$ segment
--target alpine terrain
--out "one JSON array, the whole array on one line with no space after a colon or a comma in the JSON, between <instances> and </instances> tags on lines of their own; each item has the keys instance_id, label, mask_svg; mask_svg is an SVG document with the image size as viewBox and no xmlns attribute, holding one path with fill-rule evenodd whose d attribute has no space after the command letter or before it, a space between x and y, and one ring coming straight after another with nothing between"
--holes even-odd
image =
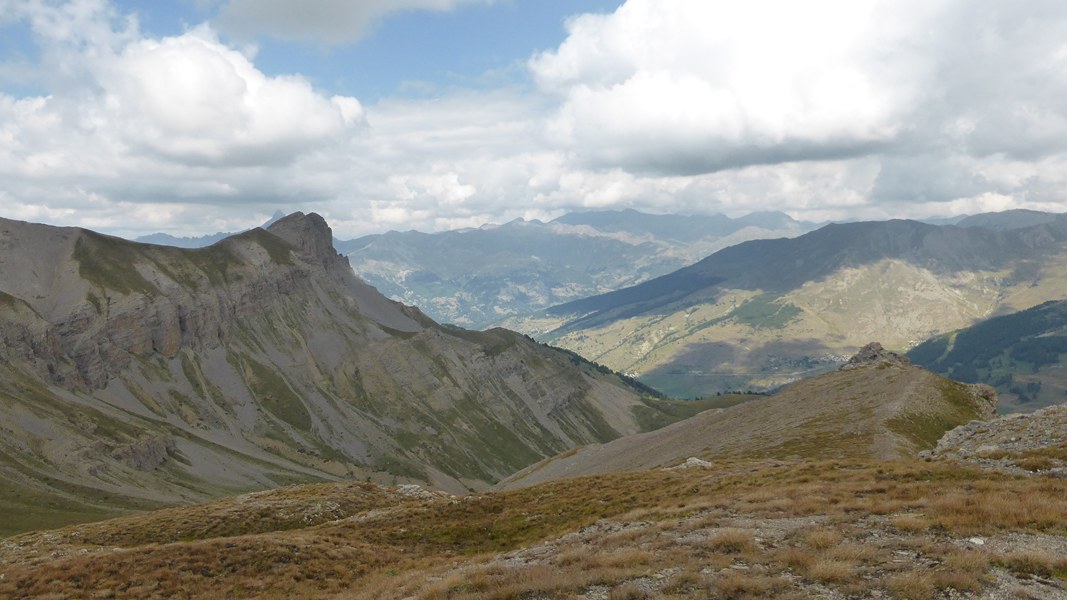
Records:
<instances>
[{"instance_id":1,"label":"alpine terrain","mask_svg":"<svg viewBox=\"0 0 1067 600\"><path fill-rule=\"evenodd\" d=\"M418 482L453 492L481 489L533 462L580 445L606 441L680 419L698 406L651 398L650 391L563 351L545 347L519 334L499 329L480 333L438 325L417 310L388 300L354 275L347 260L333 250L331 230L319 215L295 213L268 226L240 234L198 250L140 244L83 230L0 220L0 514L5 532L102 517L122 511L204 499L298 482L352 479L386 482Z\"/></svg>"},{"instance_id":2,"label":"alpine terrain","mask_svg":"<svg viewBox=\"0 0 1067 600\"><path fill-rule=\"evenodd\" d=\"M932 370L962 381L987 383L996 387L1005 410L1031 410L1064 402L1067 389L1067 300L1047 302L1016 313L994 317L969 327L938 336L915 347L907 354L912 360Z\"/></svg>"},{"instance_id":3,"label":"alpine terrain","mask_svg":"<svg viewBox=\"0 0 1067 600\"><path fill-rule=\"evenodd\" d=\"M888 598L892 599L1067 598L1067 453L1067 420L1061 407L985 422L995 401L988 388L961 385L910 365L906 359L869 344L840 371L790 386L777 396L755 400L717 414L705 413L655 433L623 438L598 449L571 450L506 482L509 489L454 496L412 485L388 486L352 481L295 486L9 538L0 543L0 594L13 598L54 597L171 598L175 597L338 598Z\"/></svg>"},{"instance_id":4,"label":"alpine terrain","mask_svg":"<svg viewBox=\"0 0 1067 600\"><path fill-rule=\"evenodd\" d=\"M833 224L795 238L749 241L718 251L693 265L638 285L553 307L524 328L549 330L539 337L646 382L674 396L700 396L733 389L771 389L798 378L835 368L857 347L875 338L893 350L905 350L932 336L972 324L981 319L1067 297L1067 216L1053 215L1043 223L1012 228L1004 218L1000 228L940 226L905 220Z\"/></svg>"},{"instance_id":5,"label":"alpine terrain","mask_svg":"<svg viewBox=\"0 0 1067 600\"><path fill-rule=\"evenodd\" d=\"M796 221L782 213L755 213L734 219L722 215L702 216L656 215L626 210L568 213L548 223L521 219L499 225L429 234L413 231L384 233L336 243L338 250L349 258L356 273L387 296L421 308L435 319L472 328L525 323L516 319L554 305L630 286L684 267L717 250L746 240L799 235L813 228L811 224ZM536 328L522 330L533 335Z\"/></svg>"}]
</instances>

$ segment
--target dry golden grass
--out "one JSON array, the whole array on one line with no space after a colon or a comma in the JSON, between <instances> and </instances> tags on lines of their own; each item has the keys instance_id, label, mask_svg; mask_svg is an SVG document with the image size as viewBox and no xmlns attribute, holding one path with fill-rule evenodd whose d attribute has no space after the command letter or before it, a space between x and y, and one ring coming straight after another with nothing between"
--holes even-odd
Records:
<instances>
[{"instance_id":1,"label":"dry golden grass","mask_svg":"<svg viewBox=\"0 0 1067 600\"><path fill-rule=\"evenodd\" d=\"M337 594L361 597L476 598L569 597L597 585L626 594L630 584L669 569L675 574L661 577L660 594L740 598L804 596L803 586L815 581L844 595L864 595L877 588L900 598L929 598L940 590L981 591L990 569L998 565L1024 577L1067 578L1067 562L1037 553L999 556L963 547L958 541L971 535L992 536L1014 532L1067 536L1067 481L1042 477L1018 478L940 463L831 461L793 462L720 462L715 470L653 471L549 483L523 490L450 499L409 499L392 492L354 484L300 488L54 531L10 538L0 550L0 598L111 596L117 598L226 597L316 597ZM925 556L937 569L894 559L894 552ZM327 517L317 509L325 499L343 508ZM865 542L872 527L881 527L878 545ZM875 505L896 507L883 517L868 511ZM504 559L521 547L532 551L520 560ZM774 522L799 521L776 535ZM758 544L752 522L764 519Z\"/></svg>"},{"instance_id":2,"label":"dry golden grass","mask_svg":"<svg viewBox=\"0 0 1067 600\"><path fill-rule=\"evenodd\" d=\"M890 525L898 531L909 533L915 533L924 531L929 528L928 522L921 516L909 514L895 515L890 520Z\"/></svg>"},{"instance_id":3,"label":"dry golden grass","mask_svg":"<svg viewBox=\"0 0 1067 600\"><path fill-rule=\"evenodd\" d=\"M1019 575L1036 576L1047 578L1055 577L1060 579L1067 580L1067 557L1052 554L1045 552L1028 551L1024 552L1017 552L993 558L994 563L1004 567Z\"/></svg>"},{"instance_id":4,"label":"dry golden grass","mask_svg":"<svg viewBox=\"0 0 1067 600\"><path fill-rule=\"evenodd\" d=\"M833 547L842 541L843 537L840 532L834 530L823 528L818 528L808 532L803 536L804 542L810 547L816 550L824 550Z\"/></svg>"},{"instance_id":5,"label":"dry golden grass","mask_svg":"<svg viewBox=\"0 0 1067 600\"><path fill-rule=\"evenodd\" d=\"M892 576L885 582L885 586L896 599L903 600L928 600L932 598L936 590L933 575L925 572L911 572Z\"/></svg>"},{"instance_id":6,"label":"dry golden grass","mask_svg":"<svg viewBox=\"0 0 1067 600\"><path fill-rule=\"evenodd\" d=\"M829 558L818 558L808 569L808 576L818 581L825 582L842 582L851 579L855 574L856 570L856 566L854 562Z\"/></svg>"},{"instance_id":7,"label":"dry golden grass","mask_svg":"<svg viewBox=\"0 0 1067 600\"><path fill-rule=\"evenodd\" d=\"M710 535L706 543L706 547L712 551L717 553L734 554L749 554L757 550L754 533L750 530L738 529L722 529Z\"/></svg>"},{"instance_id":8,"label":"dry golden grass","mask_svg":"<svg viewBox=\"0 0 1067 600\"><path fill-rule=\"evenodd\" d=\"M734 600L753 598L766 598L776 596L790 587L789 581L784 578L776 576L755 575L746 573L731 572L712 580L710 587L713 598L720 598Z\"/></svg>"}]
</instances>

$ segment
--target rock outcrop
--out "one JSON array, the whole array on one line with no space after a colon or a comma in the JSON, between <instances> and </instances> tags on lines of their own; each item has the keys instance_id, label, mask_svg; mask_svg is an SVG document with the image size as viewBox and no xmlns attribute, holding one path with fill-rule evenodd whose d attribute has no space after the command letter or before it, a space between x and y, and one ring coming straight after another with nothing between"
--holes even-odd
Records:
<instances>
[{"instance_id":1,"label":"rock outcrop","mask_svg":"<svg viewBox=\"0 0 1067 600\"><path fill-rule=\"evenodd\" d=\"M162 501L201 497L299 480L357 477L385 482L406 481L460 491L485 486L536 460L581 444L604 441L641 430L634 407L661 412L627 382L508 330L474 332L439 326L414 309L386 299L351 272L347 259L333 250L331 228L319 215L296 213L271 224L195 250L139 244L82 230L0 220L0 422L9 424L0 437L0 453L31 471L120 497L128 495ZM0 487L26 485L6 478L0 471Z\"/></svg>"},{"instance_id":2,"label":"rock outcrop","mask_svg":"<svg viewBox=\"0 0 1067 600\"><path fill-rule=\"evenodd\" d=\"M1000 471L1023 475L1042 474L1067 478L1067 403L1049 407L1027 414L1010 414L987 421L977 420L955 428L944 435L933 450L921 452L920 457L931 460L957 460Z\"/></svg>"},{"instance_id":3,"label":"rock outcrop","mask_svg":"<svg viewBox=\"0 0 1067 600\"><path fill-rule=\"evenodd\" d=\"M845 363L839 370L848 370L863 367L895 366L899 367L910 366L911 362L907 357L884 349L880 343L876 342L871 342L862 348Z\"/></svg>"}]
</instances>

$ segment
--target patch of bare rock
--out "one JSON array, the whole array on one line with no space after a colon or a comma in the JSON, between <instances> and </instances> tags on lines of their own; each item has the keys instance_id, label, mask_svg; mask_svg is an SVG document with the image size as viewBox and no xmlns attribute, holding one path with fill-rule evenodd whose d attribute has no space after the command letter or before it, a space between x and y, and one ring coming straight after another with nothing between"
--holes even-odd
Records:
<instances>
[{"instance_id":1,"label":"patch of bare rock","mask_svg":"<svg viewBox=\"0 0 1067 600\"><path fill-rule=\"evenodd\" d=\"M921 452L920 457L929 460L957 460L989 469L1020 475L1032 475L1037 474L1067 478L1067 403L1045 408L1029 414L1011 414L987 421L973 421L947 432L933 450Z\"/></svg>"}]
</instances>

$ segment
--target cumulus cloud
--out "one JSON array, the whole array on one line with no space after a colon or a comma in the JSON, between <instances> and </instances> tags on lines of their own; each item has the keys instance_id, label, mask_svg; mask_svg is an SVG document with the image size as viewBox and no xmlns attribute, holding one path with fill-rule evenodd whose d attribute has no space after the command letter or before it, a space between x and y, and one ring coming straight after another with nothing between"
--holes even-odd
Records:
<instances>
[{"instance_id":1,"label":"cumulus cloud","mask_svg":"<svg viewBox=\"0 0 1067 600\"><path fill-rule=\"evenodd\" d=\"M14 16L32 26L41 49L41 84L48 94L18 97L0 92L0 173L5 183L4 216L55 220L66 213L85 226L122 222L137 213L129 204L151 204L159 215L203 216L203 210L188 207L197 204L288 203L321 200L337 190L324 191L314 176L305 181L280 176L285 168L295 168L319 154L342 149L366 128L364 109L357 99L323 93L298 76L266 76L243 54L223 44L206 25L177 36L157 39L141 35L135 20L119 16L108 3L91 0L59 4L36 2L18 3ZM159 219L137 218L136 225L156 223Z\"/></svg>"},{"instance_id":2,"label":"cumulus cloud","mask_svg":"<svg viewBox=\"0 0 1067 600\"><path fill-rule=\"evenodd\" d=\"M821 161L907 151L925 145L976 156L998 154L1034 159L1063 152L1067 134L1067 65L1067 21L1061 3L1034 1L1005 5L995 0L816 0L801 3L777 0L738 3L685 0L630 0L611 15L583 15L568 23L569 36L559 48L536 55L528 64L539 86L562 99L551 125L554 138L588 166L667 174L699 174L746 166L808 160Z\"/></svg>"},{"instance_id":3,"label":"cumulus cloud","mask_svg":"<svg viewBox=\"0 0 1067 600\"><path fill-rule=\"evenodd\" d=\"M489 4L495 0L243 0L227 0L220 10L217 21L224 30L242 35L266 34L281 39L335 43L350 42L361 38L378 22L391 13L420 10L448 11L465 4Z\"/></svg>"},{"instance_id":4,"label":"cumulus cloud","mask_svg":"<svg viewBox=\"0 0 1067 600\"><path fill-rule=\"evenodd\" d=\"M899 11L911 14L915 22L930 18L929 2L905 1L887 4L866 0L815 0L804 3L764 0L740 3L681 0L630 0L611 15L585 15L568 23L569 38L557 49L534 56L529 65L539 85L562 96L562 105L552 125L557 140L575 150L588 164L665 173L694 174L747 165L836 158L866 154L895 139L923 93L924 69L915 54L906 48L904 27L887 26L886 12ZM885 64L885 52L896 48L898 64Z\"/></svg>"},{"instance_id":5,"label":"cumulus cloud","mask_svg":"<svg viewBox=\"0 0 1067 600\"><path fill-rule=\"evenodd\" d=\"M300 75L267 75L254 57L204 25L164 39L143 35L136 22L103 0L0 2L0 19L30 27L41 49L28 94L0 90L0 203L3 216L95 227L127 235L163 230L183 235L256 226L277 209L321 212L341 238L390 229L436 230L523 218L551 218L570 210L630 207L652 212L743 214L755 210L784 210L805 219L921 217L1018 207L1063 211L1067 177L1067 9L1052 0L1029 0L1008 4L995 0L754 0L750 3L697 0L629 0L612 14L579 16L569 21L563 43L528 60L531 86L481 91L448 90L428 99L385 98L369 105L316 88ZM309 5L307 22L284 35L328 40L349 39L391 10L450 9L458 2L337 3L329 18L314 15L331 3ZM223 15L249 11L252 4L234 0L222 8ZM248 29L283 36L260 24Z\"/></svg>"},{"instance_id":6,"label":"cumulus cloud","mask_svg":"<svg viewBox=\"0 0 1067 600\"><path fill-rule=\"evenodd\" d=\"M107 120L118 125L124 140L132 146L189 164L227 164L250 165L291 162L296 155L323 142L348 135L363 122L363 110L357 99L337 96L327 97L315 91L306 80L294 76L266 77L243 55L222 45L210 29L202 27L181 35L160 40L145 39L129 45L117 56L98 67L98 82L105 91L103 106Z\"/></svg>"}]
</instances>

